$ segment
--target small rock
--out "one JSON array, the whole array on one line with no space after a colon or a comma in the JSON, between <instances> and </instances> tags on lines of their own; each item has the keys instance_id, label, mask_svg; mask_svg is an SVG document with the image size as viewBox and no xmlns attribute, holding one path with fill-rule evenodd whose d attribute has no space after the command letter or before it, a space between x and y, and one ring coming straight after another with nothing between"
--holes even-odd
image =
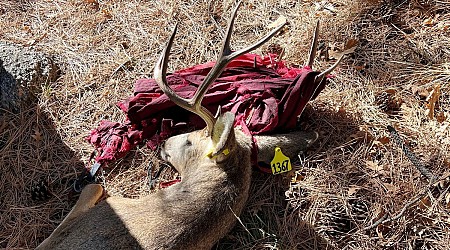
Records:
<instances>
[{"instance_id":1,"label":"small rock","mask_svg":"<svg viewBox=\"0 0 450 250\"><path fill-rule=\"evenodd\" d=\"M50 57L40 52L35 51L30 48L4 42L0 40L0 110L5 109L14 112L18 112L22 103L32 102L36 94L41 90L41 86L55 81L58 75L58 67Z\"/></svg>"}]
</instances>

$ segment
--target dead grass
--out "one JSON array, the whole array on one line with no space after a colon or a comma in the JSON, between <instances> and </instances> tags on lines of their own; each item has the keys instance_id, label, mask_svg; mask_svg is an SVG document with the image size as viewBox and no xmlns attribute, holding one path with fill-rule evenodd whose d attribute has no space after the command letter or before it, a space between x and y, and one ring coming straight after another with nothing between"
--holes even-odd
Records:
<instances>
[{"instance_id":1,"label":"dead grass","mask_svg":"<svg viewBox=\"0 0 450 250\"><path fill-rule=\"evenodd\" d=\"M318 130L321 135L320 142L296 166L298 180L291 184L289 179L255 174L252 195L241 223L224 239L217 244L216 249L315 249L331 248L346 249L444 249L450 244L448 204L445 200L445 188L428 195L423 204L415 203L398 219L368 230L363 230L384 215L393 217L412 199L425 190L427 183L390 138L385 126L393 124L423 162L439 177L450 168L450 113L449 78L450 44L449 1L307 1L246 1L237 18L233 44L238 48L261 36L279 15L285 15L290 23L283 33L271 41L285 48L285 59L293 64L303 64L306 59L312 29L317 17L322 21L321 40L326 47L342 47L346 40L353 37L360 42L358 49L336 72L336 76L304 115L303 127ZM75 197L69 196L70 182L89 160L93 148L85 142L86 134L103 119L121 121L124 117L114 103L132 94L133 81L149 76L157 56L174 24L180 23L170 65L171 71L214 59L218 52L226 20L235 1L169 1L25 0L19 1L5 0L0 3L0 39L30 46L56 57L64 74L57 82L43 87L37 103L27 107L18 115L3 113L0 122L0 226L0 248L33 248L48 235L68 211ZM147 193L147 169L150 162L155 162L154 153L144 148L134 151L130 157L117 163L105 176L105 184L110 194L136 197ZM52 196L44 201L33 201L28 190L39 179L47 180ZM427 98L436 87L440 85L440 95L435 108L436 117L430 117ZM331 63L322 56L315 61L315 69L323 69Z\"/></svg>"}]
</instances>

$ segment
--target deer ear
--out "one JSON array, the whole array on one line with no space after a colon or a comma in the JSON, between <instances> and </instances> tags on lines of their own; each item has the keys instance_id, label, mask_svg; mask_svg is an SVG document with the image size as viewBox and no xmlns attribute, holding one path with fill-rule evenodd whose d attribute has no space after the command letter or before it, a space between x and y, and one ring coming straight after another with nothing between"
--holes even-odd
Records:
<instances>
[{"instance_id":1,"label":"deer ear","mask_svg":"<svg viewBox=\"0 0 450 250\"><path fill-rule=\"evenodd\" d=\"M230 139L234 139L234 124L235 116L232 112L227 112L219 116L215 124L212 132L211 137L213 144L213 150L210 157L213 157L223 152L223 153L228 154L228 150L227 146L229 144Z\"/></svg>"}]
</instances>

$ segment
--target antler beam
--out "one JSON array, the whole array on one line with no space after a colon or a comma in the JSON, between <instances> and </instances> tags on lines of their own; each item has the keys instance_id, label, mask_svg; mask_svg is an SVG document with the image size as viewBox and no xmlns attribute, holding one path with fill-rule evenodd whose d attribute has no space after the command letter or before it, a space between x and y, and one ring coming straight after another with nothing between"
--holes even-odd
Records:
<instances>
[{"instance_id":1,"label":"antler beam","mask_svg":"<svg viewBox=\"0 0 450 250\"><path fill-rule=\"evenodd\" d=\"M154 77L157 83L164 93L177 105L200 116L206 123L208 135L211 135L212 130L216 120L213 116L211 112L201 105L204 96L209 87L220 75L228 64L230 62L237 57L255 49L259 47L265 43L277 33L287 22L281 24L265 36L251 46L233 52L230 47L230 40L236 15L241 3L240 1L235 8L229 21L226 35L223 41L222 50L214 66L210 71L191 99L182 98L171 89L167 82L166 75L169 55L177 29L177 24L175 27L170 37L166 47L163 51L155 67L154 73Z\"/></svg>"}]
</instances>

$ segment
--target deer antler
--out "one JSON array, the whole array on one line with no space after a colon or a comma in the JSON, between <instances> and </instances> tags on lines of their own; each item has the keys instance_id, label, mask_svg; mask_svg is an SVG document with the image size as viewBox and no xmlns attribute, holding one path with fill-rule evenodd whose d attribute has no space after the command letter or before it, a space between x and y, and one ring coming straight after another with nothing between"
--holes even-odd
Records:
<instances>
[{"instance_id":1,"label":"deer antler","mask_svg":"<svg viewBox=\"0 0 450 250\"><path fill-rule=\"evenodd\" d=\"M319 30L319 20L317 20L316 25L313 36L309 53L309 56L307 65L312 69L312 68L316 54L318 42Z\"/></svg>"},{"instance_id":2,"label":"deer antler","mask_svg":"<svg viewBox=\"0 0 450 250\"><path fill-rule=\"evenodd\" d=\"M251 46L233 52L230 47L230 42L233 26L237 11L241 4L240 1L235 8L229 21L227 31L223 41L222 50L214 66L210 71L191 99L182 98L175 93L170 87L167 82L166 75L168 60L171 48L177 29L177 24L175 27L166 47L162 52L160 57L155 67L154 73L154 77L157 83L164 93L177 105L200 116L206 123L208 135L211 135L212 130L216 120L210 111L201 105L202 100L209 86L218 78L229 62L230 62L237 57L259 47L275 35L287 22L281 24L265 36Z\"/></svg>"},{"instance_id":3,"label":"deer antler","mask_svg":"<svg viewBox=\"0 0 450 250\"><path fill-rule=\"evenodd\" d=\"M317 20L310 49L309 54L307 65L308 67L312 69L312 67L316 53L318 44L319 28L319 24L320 26L319 20ZM315 83L317 84L319 83L330 73L339 65L345 54L344 52L333 65L315 77Z\"/></svg>"}]
</instances>

